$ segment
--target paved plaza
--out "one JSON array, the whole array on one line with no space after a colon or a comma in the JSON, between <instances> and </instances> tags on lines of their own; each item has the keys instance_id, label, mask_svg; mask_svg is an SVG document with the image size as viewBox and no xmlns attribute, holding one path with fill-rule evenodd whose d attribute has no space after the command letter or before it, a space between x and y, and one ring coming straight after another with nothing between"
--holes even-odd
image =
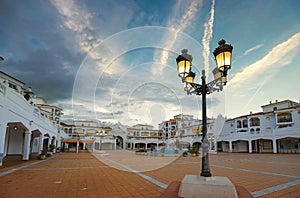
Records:
<instances>
[{"instance_id":1,"label":"paved plaza","mask_svg":"<svg viewBox=\"0 0 300 198\"><path fill-rule=\"evenodd\" d=\"M0 197L110 197L158 197L162 194L169 184L175 181L181 181L186 174L191 174L196 175L200 173L201 157L163 157L136 155L133 151L119 150L113 150L102 153L96 153L93 155L87 152L79 153L59 153L46 160L33 160L17 165L12 165L0 169ZM210 163L211 171L214 176L226 176L236 185L245 187L255 197L300 197L300 155L296 154L263 154L229 153L210 154Z\"/></svg>"}]
</instances>

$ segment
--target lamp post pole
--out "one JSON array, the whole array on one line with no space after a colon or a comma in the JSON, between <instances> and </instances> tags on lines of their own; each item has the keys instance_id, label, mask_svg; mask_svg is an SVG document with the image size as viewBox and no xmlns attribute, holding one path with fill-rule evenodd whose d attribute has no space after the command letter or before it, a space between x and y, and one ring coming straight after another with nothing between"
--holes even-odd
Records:
<instances>
[{"instance_id":1,"label":"lamp post pole","mask_svg":"<svg viewBox=\"0 0 300 198\"><path fill-rule=\"evenodd\" d=\"M209 164L209 157L208 153L209 149L209 143L207 135L207 126L206 103L206 95L214 92L215 91L223 91L223 85L226 85L227 79L227 72L231 67L231 56L233 47L225 42L223 39L218 42L219 46L214 50L213 54L214 54L217 66L213 71L214 76L214 80L210 82L206 83L206 79L205 70L202 70L202 74L201 78L202 84L194 83L194 79L196 75L191 69L192 65L192 61L193 57L189 54L187 49L182 49L182 54L177 57L176 60L178 68L178 74L184 84L184 89L187 93L189 95L193 94L198 95L202 95L202 167L200 175L206 177L211 177L212 175L210 171Z\"/></svg>"},{"instance_id":2,"label":"lamp post pole","mask_svg":"<svg viewBox=\"0 0 300 198\"><path fill-rule=\"evenodd\" d=\"M207 137L207 123L206 104L206 93L207 95L206 88L207 88L206 81L205 70L202 70L202 77L201 75L202 83L202 124L202 163L201 176L210 177L211 175L210 169L209 166L209 160L208 151L209 145Z\"/></svg>"}]
</instances>

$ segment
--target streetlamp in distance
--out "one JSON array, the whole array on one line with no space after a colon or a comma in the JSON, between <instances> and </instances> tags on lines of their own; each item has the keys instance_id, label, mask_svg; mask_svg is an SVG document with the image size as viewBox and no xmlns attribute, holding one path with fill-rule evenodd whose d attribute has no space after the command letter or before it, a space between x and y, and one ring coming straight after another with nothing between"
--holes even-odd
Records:
<instances>
[{"instance_id":1,"label":"streetlamp in distance","mask_svg":"<svg viewBox=\"0 0 300 198\"><path fill-rule=\"evenodd\" d=\"M233 47L225 42L223 39L218 42L219 46L215 49L213 53L216 61L217 67L213 70L214 80L210 82L206 82L205 70L202 70L202 74L201 78L202 82L201 84L194 83L194 79L196 75L191 69L192 65L192 61L193 57L186 52L188 52L187 48L182 50L182 54L177 57L176 60L178 68L178 74L184 84L184 89L188 95L194 94L198 95L202 95L202 167L201 171L200 176L208 177L212 177L209 166L209 160L208 156L209 144L207 136L207 126L206 103L206 95L207 95L215 91L222 91L224 86L227 82L227 73L231 66L231 58Z\"/></svg>"},{"instance_id":2,"label":"streetlamp in distance","mask_svg":"<svg viewBox=\"0 0 300 198\"><path fill-rule=\"evenodd\" d=\"M102 150L102 138L106 136L108 134L105 132L106 131L102 129L99 135L100 137L100 150Z\"/></svg>"}]
</instances>

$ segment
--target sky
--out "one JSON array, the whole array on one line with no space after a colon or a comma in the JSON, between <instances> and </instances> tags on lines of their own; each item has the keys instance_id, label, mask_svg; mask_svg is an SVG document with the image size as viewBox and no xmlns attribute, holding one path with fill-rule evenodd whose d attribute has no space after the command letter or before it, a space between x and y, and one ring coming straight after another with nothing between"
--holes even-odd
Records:
<instances>
[{"instance_id":1,"label":"sky","mask_svg":"<svg viewBox=\"0 0 300 198\"><path fill-rule=\"evenodd\" d=\"M202 116L201 97L194 95L187 95L177 74L176 58L184 48L193 56L192 69L196 74L195 82L200 83L201 71L205 69L208 82L214 79L211 72L216 66L212 52L218 45L219 40L224 39L233 46L232 64L228 74L228 83L222 92L215 92L207 96L207 113L209 117L216 117L220 114L229 118L261 111L261 106L269 103L288 99L299 102L300 98L299 86L300 82L300 17L299 13L300 1L296 0L243 0L200 0L196 1L186 0L126 0L87 0L83 1L69 0L29 0L23 1L0 0L0 55L5 58L0 63L0 70L24 82L26 88L30 87L36 96L45 98L48 103L62 108L64 113L62 120L68 122L74 119L96 119L102 122L120 123L131 126L138 124L152 124L156 129L159 122L170 119L179 114L188 114L200 119Z\"/></svg>"}]
</instances>

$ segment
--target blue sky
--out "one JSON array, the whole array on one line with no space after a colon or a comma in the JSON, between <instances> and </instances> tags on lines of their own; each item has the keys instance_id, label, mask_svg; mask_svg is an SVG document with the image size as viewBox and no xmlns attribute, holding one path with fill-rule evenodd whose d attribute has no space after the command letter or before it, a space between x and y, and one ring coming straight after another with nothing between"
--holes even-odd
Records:
<instances>
[{"instance_id":1,"label":"blue sky","mask_svg":"<svg viewBox=\"0 0 300 198\"><path fill-rule=\"evenodd\" d=\"M98 119L102 121L119 122L130 125L141 123L153 124L156 128L158 123L180 113L191 114L201 119L201 97L187 96L183 89L183 85L177 75L175 59L183 48L187 48L193 56L193 70L197 74L196 81L200 82L200 70L205 69L208 75L208 80L213 80L210 71L215 67L212 52L217 46L218 41L223 38L234 47L232 68L229 72L228 83L223 92L215 93L208 96L208 116L215 117L220 114L232 117L261 111L260 106L266 104L270 101L290 99L296 101L300 100L299 88L300 64L300 2L296 0L274 0L270 1L254 0L176 1L124 0L108 1L87 0L83 1L39 0L18 1L0 0L0 55L6 59L0 63L1 70L25 82L27 87L31 86L36 95L45 98L48 103L63 107L65 114L63 119Z\"/></svg>"}]
</instances>

